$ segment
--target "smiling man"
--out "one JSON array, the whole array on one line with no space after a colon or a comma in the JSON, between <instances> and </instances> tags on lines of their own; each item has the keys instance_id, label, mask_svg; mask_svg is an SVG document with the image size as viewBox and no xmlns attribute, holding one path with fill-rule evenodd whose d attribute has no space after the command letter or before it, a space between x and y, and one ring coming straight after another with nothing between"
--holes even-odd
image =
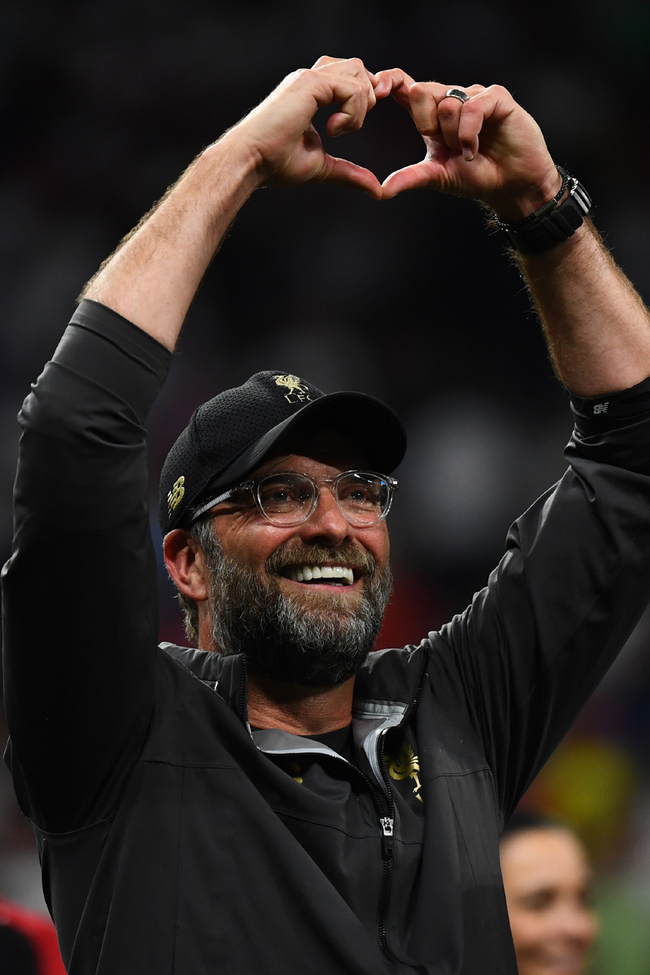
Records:
<instances>
[{"instance_id":1,"label":"smiling man","mask_svg":"<svg viewBox=\"0 0 650 975\"><path fill-rule=\"evenodd\" d=\"M555 167L537 125L503 88L417 83L398 68L373 74L357 59L322 58L312 69L298 71L198 158L92 279L58 349L23 405L14 551L3 579L6 706L11 736L8 757L19 799L37 834L47 896L69 975L390 975L401 973L504 975L517 971L499 866L499 835L505 820L617 653L645 606L650 584L650 331L647 311L586 220L591 201L579 181ZM510 530L505 556L469 609L416 646L371 652L390 588L387 520L406 437L392 409L363 393L324 393L282 364L201 405L170 452L162 472L160 513L167 562L198 648L157 647L156 572L148 525L144 419L162 384L189 304L230 222L257 186L330 179L363 189L379 201L424 186L473 198L492 208L518 257L541 316L557 373L572 393L576 428L567 449L568 471ZM338 104L327 126L332 136L359 128L368 110L390 94L409 111L426 144L426 158L379 183L371 172L325 153L311 122L318 106Z\"/></svg>"},{"instance_id":2,"label":"smiling man","mask_svg":"<svg viewBox=\"0 0 650 975\"><path fill-rule=\"evenodd\" d=\"M165 536L165 559L184 604L189 635L200 646L228 654L245 653L248 671L248 712L254 726L271 707L276 726L304 734L284 705L278 710L262 691L262 679L290 682L305 688L329 688L329 711L322 714L324 733L350 713L354 676L372 650L390 593L389 545L386 521L397 481L375 471L392 471L403 457L406 441L402 426L394 412L374 398L358 393L325 393L301 379L302 398L297 401L286 392L286 374L269 370L201 406L169 454L161 476L160 516ZM223 432L234 409L247 434L224 444ZM269 461L256 465L260 454L272 455ZM240 471L252 466L253 472L240 480Z\"/></svg>"}]
</instances>

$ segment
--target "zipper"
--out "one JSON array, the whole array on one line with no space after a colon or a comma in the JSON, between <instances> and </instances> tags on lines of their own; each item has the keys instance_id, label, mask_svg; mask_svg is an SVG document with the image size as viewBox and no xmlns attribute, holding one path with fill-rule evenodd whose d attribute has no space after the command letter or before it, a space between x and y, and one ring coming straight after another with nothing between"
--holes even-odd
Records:
<instances>
[{"instance_id":1,"label":"zipper","mask_svg":"<svg viewBox=\"0 0 650 975\"><path fill-rule=\"evenodd\" d=\"M430 649L425 649L423 656L423 660L418 679L414 695L398 727L402 727L407 724L418 705L424 682L431 653Z\"/></svg>"},{"instance_id":2,"label":"zipper","mask_svg":"<svg viewBox=\"0 0 650 975\"><path fill-rule=\"evenodd\" d=\"M360 768L341 756L336 756L342 761L349 765L363 779L367 786L378 814L378 823L381 830L381 853L383 865L377 916L378 932L378 938L382 952L392 961L399 961L389 948L386 927L386 916L391 892L394 854L394 825L395 821L394 802L391 788L387 778L383 764L383 751L384 731L380 740L380 758L382 774L388 797L387 809L385 799L381 791L369 777Z\"/></svg>"},{"instance_id":3,"label":"zipper","mask_svg":"<svg viewBox=\"0 0 650 975\"><path fill-rule=\"evenodd\" d=\"M245 655L242 655L241 662L240 696L239 707L239 715L242 722L246 727L247 723L247 659Z\"/></svg>"},{"instance_id":4,"label":"zipper","mask_svg":"<svg viewBox=\"0 0 650 975\"><path fill-rule=\"evenodd\" d=\"M394 828L395 816L393 795L387 775L384 762L384 745L386 730L381 735L379 743L379 765L388 797L389 815L380 818L380 823L382 830L382 854L383 866L381 890L378 908L378 930L380 946L384 954L392 960L397 960L388 946L387 921L392 885L394 858Z\"/></svg>"},{"instance_id":5,"label":"zipper","mask_svg":"<svg viewBox=\"0 0 650 975\"><path fill-rule=\"evenodd\" d=\"M382 793L373 782L358 766L351 763L342 756L336 756L353 768L360 775L367 785L378 813L378 820L381 831L381 851L383 868L377 916L379 941L382 952L390 960L396 962L400 961L389 948L387 929L387 918L391 895L395 853L394 838L395 811L393 794L384 761L384 751L385 735L389 729L385 729L380 733L379 746L379 766L388 801L388 811ZM402 719L397 727L404 727L417 707L424 682L430 655L428 651L424 656L414 695ZM245 723L247 680L246 657L242 658L241 697L241 717ZM425 969L417 966L416 971L424 973Z\"/></svg>"}]
</instances>

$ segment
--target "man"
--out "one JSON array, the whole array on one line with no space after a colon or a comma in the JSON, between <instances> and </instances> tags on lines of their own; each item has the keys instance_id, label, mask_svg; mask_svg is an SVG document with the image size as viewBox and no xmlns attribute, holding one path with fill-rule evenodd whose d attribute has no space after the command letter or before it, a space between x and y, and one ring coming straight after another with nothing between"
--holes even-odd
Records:
<instances>
[{"instance_id":1,"label":"man","mask_svg":"<svg viewBox=\"0 0 650 975\"><path fill-rule=\"evenodd\" d=\"M555 168L536 123L500 87L456 89L415 81L398 69L371 74L358 59L321 58L313 68L290 75L263 103L204 152L91 281L65 338L22 409L22 452L16 488L16 540L4 581L7 708L12 740L9 758L19 798L37 833L48 899L70 975L93 973L295 973L517 972L499 869L499 831L509 813L613 658L643 609L650 575L648 420L650 337L646 310L584 219L587 194ZM558 373L574 395L576 422L567 475L513 527L503 561L468 611L416 647L368 654L389 588L387 514L392 488L390 474L404 447L400 425L388 408L356 393L326 396L285 368L261 373L201 407L168 458L162 478L161 507L167 565L198 635L199 649L156 648L155 563L148 535L143 419L164 377L188 305L229 223L257 185L332 180L361 188L377 199L425 186L480 199L509 227L526 274L540 310ZM325 153L311 122L318 105L338 104L327 125L333 136L359 127L375 102L391 94L410 112L428 148L425 160L391 175L381 187L371 172Z\"/></svg>"}]
</instances>

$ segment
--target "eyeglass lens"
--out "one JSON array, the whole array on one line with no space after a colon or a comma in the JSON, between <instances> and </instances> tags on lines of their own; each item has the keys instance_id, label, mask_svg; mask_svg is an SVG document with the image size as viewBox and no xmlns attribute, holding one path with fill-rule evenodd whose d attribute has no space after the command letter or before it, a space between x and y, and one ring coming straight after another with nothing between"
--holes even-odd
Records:
<instances>
[{"instance_id":1,"label":"eyeglass lens","mask_svg":"<svg viewBox=\"0 0 650 975\"><path fill-rule=\"evenodd\" d=\"M262 478L257 487L257 498L264 515L273 523L280 525L298 524L307 519L315 508L317 485L308 476L292 473L281 473ZM340 509L350 524L358 526L371 525L381 519L389 504L390 492L387 482L373 474L362 472L345 472L332 481L328 479L320 482L330 485Z\"/></svg>"}]
</instances>

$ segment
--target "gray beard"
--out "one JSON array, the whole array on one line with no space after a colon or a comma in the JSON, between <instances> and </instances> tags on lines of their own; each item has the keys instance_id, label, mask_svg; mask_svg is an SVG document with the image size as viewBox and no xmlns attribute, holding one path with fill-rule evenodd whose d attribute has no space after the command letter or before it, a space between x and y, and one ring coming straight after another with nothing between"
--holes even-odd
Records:
<instances>
[{"instance_id":1,"label":"gray beard","mask_svg":"<svg viewBox=\"0 0 650 975\"><path fill-rule=\"evenodd\" d=\"M245 653L250 671L269 678L309 686L332 687L340 685L358 672L372 649L392 590L392 577L389 568L378 574L375 558L351 546L331 550L322 546L310 546L293 549L286 542L266 562L268 578L260 578L252 570L233 559L226 558L213 531L210 536L202 539L204 555L211 579L211 634L214 647L227 654ZM288 564L320 564L332 560L363 567L366 574L360 603L352 610L347 603L347 598L333 593L312 593L309 604L295 603L281 592L276 579L280 567Z\"/></svg>"}]
</instances>

